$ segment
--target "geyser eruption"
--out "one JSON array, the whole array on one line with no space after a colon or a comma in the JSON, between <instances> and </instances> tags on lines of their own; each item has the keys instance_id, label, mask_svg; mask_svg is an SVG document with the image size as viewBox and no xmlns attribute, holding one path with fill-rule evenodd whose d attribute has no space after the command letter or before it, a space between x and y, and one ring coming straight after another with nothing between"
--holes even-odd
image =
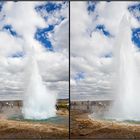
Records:
<instances>
[{"instance_id":1,"label":"geyser eruption","mask_svg":"<svg viewBox=\"0 0 140 140\"><path fill-rule=\"evenodd\" d=\"M114 99L115 100L107 116L110 118L120 120L140 120L140 109L139 111L140 103L140 85L139 87L140 81L140 76L137 68L134 53L135 55L135 48L132 43L131 38L131 32L130 23L129 19L125 16L124 16L121 21L117 38L116 39L115 45L114 47L116 48L115 53L114 64L115 62L115 69L116 75L114 83L115 83L115 95L116 95Z\"/></svg>"},{"instance_id":2,"label":"geyser eruption","mask_svg":"<svg viewBox=\"0 0 140 140\"><path fill-rule=\"evenodd\" d=\"M43 81L40 74L39 75L39 71L36 59L34 53L33 48L32 50L28 57L27 69L25 77L26 79L26 87L25 94L23 102L23 107L22 111L24 118L29 119L35 119L39 120L42 119L46 119L50 117L54 117L56 114L55 103L56 105L56 94L53 93L47 89L43 83Z\"/></svg>"}]
</instances>

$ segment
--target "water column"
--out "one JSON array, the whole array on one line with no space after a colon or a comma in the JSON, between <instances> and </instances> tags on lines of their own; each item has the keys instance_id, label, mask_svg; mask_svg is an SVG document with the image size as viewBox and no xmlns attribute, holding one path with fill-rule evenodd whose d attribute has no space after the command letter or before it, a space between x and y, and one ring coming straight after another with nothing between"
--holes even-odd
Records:
<instances>
[{"instance_id":1,"label":"water column","mask_svg":"<svg viewBox=\"0 0 140 140\"><path fill-rule=\"evenodd\" d=\"M109 116L111 118L121 120L140 120L140 109L139 111L140 103L140 90L139 86L140 82L140 76L137 67L134 54L135 53L135 49L132 43L131 38L131 33L130 20L126 17L128 16L123 16L123 17L120 23L118 34L116 38L116 41L114 46L115 50L114 57L115 55L114 61L115 67L115 72L116 74L114 82L114 91L115 95L114 100L115 100L113 106L112 104L109 114L106 116Z\"/></svg>"},{"instance_id":2,"label":"water column","mask_svg":"<svg viewBox=\"0 0 140 140\"><path fill-rule=\"evenodd\" d=\"M46 87L43 83L43 81L39 71L37 62L35 57L35 53L32 49L28 56L28 62L27 62L25 75L26 79L25 82L28 82L24 85L26 85L25 90L24 98L23 103L23 107L22 111L24 118L29 119L35 119L39 120L42 119L46 119L50 117L54 117L56 114L55 103L56 105L56 94L51 91L48 89Z\"/></svg>"}]
</instances>

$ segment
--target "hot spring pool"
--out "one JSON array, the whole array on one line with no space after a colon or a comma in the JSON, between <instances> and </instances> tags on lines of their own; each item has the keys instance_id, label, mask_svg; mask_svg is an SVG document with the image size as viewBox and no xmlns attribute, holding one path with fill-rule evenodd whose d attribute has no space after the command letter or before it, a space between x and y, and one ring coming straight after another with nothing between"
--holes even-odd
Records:
<instances>
[{"instance_id":1,"label":"hot spring pool","mask_svg":"<svg viewBox=\"0 0 140 140\"><path fill-rule=\"evenodd\" d=\"M103 119L101 120L108 121L113 121L121 123L127 123L136 124L140 124L140 120L123 120L111 119Z\"/></svg>"},{"instance_id":2,"label":"hot spring pool","mask_svg":"<svg viewBox=\"0 0 140 140\"><path fill-rule=\"evenodd\" d=\"M26 121L36 123L36 122L43 123L50 123L64 125L68 125L69 121L68 117L62 116L58 116L60 115L46 119L39 120L27 119L23 119L25 118L21 115L14 115L14 116L7 118L10 120L22 121Z\"/></svg>"},{"instance_id":3,"label":"hot spring pool","mask_svg":"<svg viewBox=\"0 0 140 140\"><path fill-rule=\"evenodd\" d=\"M92 115L88 115L89 118L92 119L96 119L94 120L98 119L97 120L105 121L109 121L121 123L125 123L136 124L140 124L140 120L136 120L126 119L127 120L119 119L114 119L102 117L93 116L93 113Z\"/></svg>"}]
</instances>

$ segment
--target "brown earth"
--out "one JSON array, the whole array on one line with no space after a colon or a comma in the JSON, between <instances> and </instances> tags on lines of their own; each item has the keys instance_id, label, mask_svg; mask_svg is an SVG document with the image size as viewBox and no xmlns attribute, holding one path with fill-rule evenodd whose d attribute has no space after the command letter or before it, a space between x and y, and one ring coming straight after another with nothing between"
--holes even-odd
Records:
<instances>
[{"instance_id":1,"label":"brown earth","mask_svg":"<svg viewBox=\"0 0 140 140\"><path fill-rule=\"evenodd\" d=\"M9 139L13 138L17 139L18 138L29 138L37 138L35 139L44 138L68 138L68 128L64 127L65 126L57 125L53 124L53 125L48 123L46 124L26 122L24 122L9 120L1 119L0 122L0 138L9 138Z\"/></svg>"},{"instance_id":2,"label":"brown earth","mask_svg":"<svg viewBox=\"0 0 140 140\"><path fill-rule=\"evenodd\" d=\"M88 114L80 111L78 110L71 110L71 121L70 119L71 124L70 127L71 131L71 138L99 138L107 139L109 138L128 139L132 138L131 139L137 138L135 139L140 139L140 125L137 124L123 123L109 121L97 120L88 118Z\"/></svg>"},{"instance_id":3,"label":"brown earth","mask_svg":"<svg viewBox=\"0 0 140 140\"><path fill-rule=\"evenodd\" d=\"M19 138L26 139L34 139L32 138L39 139L41 138L46 139L51 138L55 139L56 138L67 139L69 135L68 125L64 124L55 124L50 122L45 123L24 121L8 120L7 121L6 115L1 113L0 116L0 139L5 139L3 138L10 139L21 139ZM68 117L68 110L64 109L59 109L61 110L57 111L57 115Z\"/></svg>"},{"instance_id":4,"label":"brown earth","mask_svg":"<svg viewBox=\"0 0 140 140\"><path fill-rule=\"evenodd\" d=\"M56 114L58 115L65 116L69 116L69 111L66 109L62 109L58 110Z\"/></svg>"}]
</instances>

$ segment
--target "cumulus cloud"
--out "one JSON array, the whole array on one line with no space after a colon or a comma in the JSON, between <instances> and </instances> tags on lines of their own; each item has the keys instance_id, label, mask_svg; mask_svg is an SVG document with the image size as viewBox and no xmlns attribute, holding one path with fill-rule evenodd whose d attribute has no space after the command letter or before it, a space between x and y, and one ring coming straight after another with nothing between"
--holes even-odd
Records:
<instances>
[{"instance_id":1,"label":"cumulus cloud","mask_svg":"<svg viewBox=\"0 0 140 140\"><path fill-rule=\"evenodd\" d=\"M60 25L56 27L55 31L52 37L54 41L52 41L53 43L54 48L55 46L55 50L59 51L63 51L63 53L67 54L68 56L68 53L69 49L68 51L69 46L69 42L68 44L69 38L68 39L69 32L69 28L68 23L69 23L68 19L65 19ZM60 35L61 33L61 37Z\"/></svg>"},{"instance_id":2,"label":"cumulus cloud","mask_svg":"<svg viewBox=\"0 0 140 140\"><path fill-rule=\"evenodd\" d=\"M6 32L1 31L0 34L0 54L3 56L7 56L15 52L16 51L22 51L22 46L19 44L23 42L22 41L21 39L16 39L12 36L10 35Z\"/></svg>"},{"instance_id":3,"label":"cumulus cloud","mask_svg":"<svg viewBox=\"0 0 140 140\"><path fill-rule=\"evenodd\" d=\"M39 67L40 72L46 85L47 86L58 93L58 98L68 98L68 55L67 57L68 51L68 4L61 2L51 2L57 4L61 4L63 8L59 9L54 9L52 13L46 12L48 11L44 9L40 14L36 9L36 7L48 4L50 2L6 2L2 5L2 9L0 12L1 21L0 26L0 84L1 94L2 99L4 94L9 95L4 98L18 98L22 97L22 94L24 86L24 72L26 68L27 57L33 46L35 51L35 56L37 60ZM51 42L54 48L60 48L58 49L54 49L54 51L50 51L45 48L39 41L35 39L35 34L39 28L44 29L49 27L49 25L55 25L53 31L48 33L50 38L48 38ZM13 28L17 35L13 35L8 31L3 29L4 25L9 25ZM16 54L17 56L19 52L22 57L14 57ZM61 22L60 17L64 17L66 18ZM47 17L48 20L45 19L44 16ZM53 84L55 88L51 88Z\"/></svg>"},{"instance_id":4,"label":"cumulus cloud","mask_svg":"<svg viewBox=\"0 0 140 140\"><path fill-rule=\"evenodd\" d=\"M130 18L131 24L131 28L136 28L140 27L139 21L134 16L128 9L128 7L140 2L111 2L71 2L71 96L72 100L77 100L81 99L94 100L103 98L107 99L112 98L111 92L113 87L112 86L112 77L114 72L113 70L113 66L114 45L114 41L116 37L118 30L120 22L124 14ZM81 72L85 73L85 77L77 79L77 72Z\"/></svg>"}]
</instances>

